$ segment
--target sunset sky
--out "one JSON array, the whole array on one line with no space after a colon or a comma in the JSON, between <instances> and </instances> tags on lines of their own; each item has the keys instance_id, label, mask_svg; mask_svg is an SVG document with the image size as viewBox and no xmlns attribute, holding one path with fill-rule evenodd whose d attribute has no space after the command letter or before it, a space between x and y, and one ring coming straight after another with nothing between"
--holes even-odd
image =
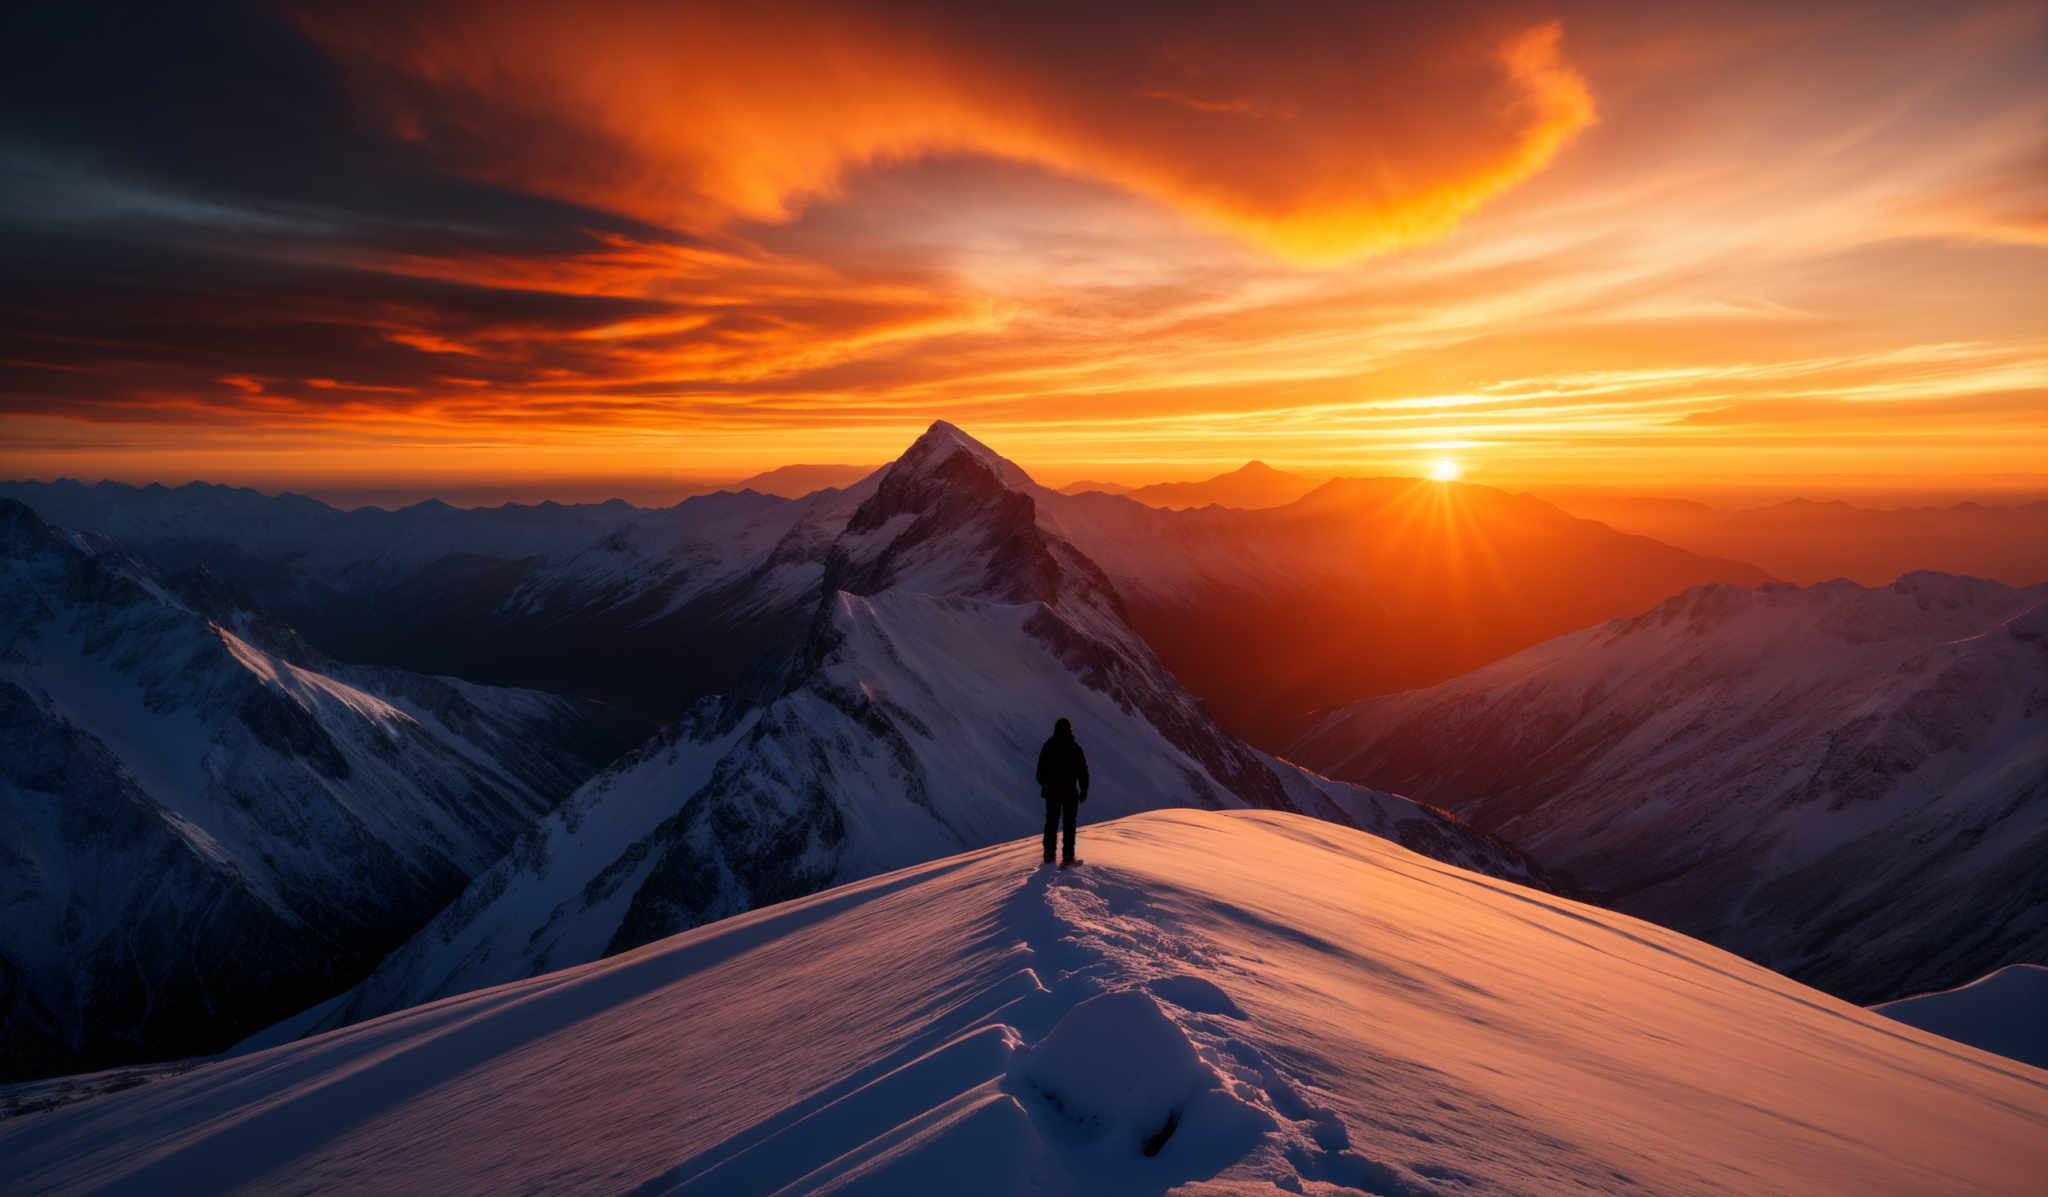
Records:
<instances>
[{"instance_id":1,"label":"sunset sky","mask_svg":"<svg viewBox=\"0 0 2048 1197\"><path fill-rule=\"evenodd\" d=\"M134 16L69 3L6 17L0 150L0 476L244 483L302 490L500 485L542 496L673 478L729 478L793 461L881 462L937 417L958 423L1049 480L1197 477L1255 458L1307 470L1419 474L1454 459L1468 480L1508 485L2038 492L2048 489L2048 5L1505 3L1423 5L788 4L162 5Z\"/></svg>"}]
</instances>

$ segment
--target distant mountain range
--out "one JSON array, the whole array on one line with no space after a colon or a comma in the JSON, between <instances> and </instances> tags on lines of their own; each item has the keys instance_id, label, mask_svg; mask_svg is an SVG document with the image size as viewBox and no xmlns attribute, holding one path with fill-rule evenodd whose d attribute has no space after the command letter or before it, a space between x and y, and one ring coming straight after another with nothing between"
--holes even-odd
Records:
<instances>
[{"instance_id":1,"label":"distant mountain range","mask_svg":"<svg viewBox=\"0 0 2048 1197\"><path fill-rule=\"evenodd\" d=\"M877 465L795 464L780 467L747 477L725 488L736 492L749 490L787 498L799 498L822 489L845 489L883 468Z\"/></svg>"},{"instance_id":2,"label":"distant mountain range","mask_svg":"<svg viewBox=\"0 0 2048 1197\"><path fill-rule=\"evenodd\" d=\"M0 493L28 502L57 524L102 532L177 568L205 566L337 657L600 699L655 725L682 717L699 698L733 691L761 661L806 630L826 548L881 475L872 473L850 487L787 499L752 491L692 497L668 509L642 509L621 502L459 509L431 501L400 509L339 512L306 498L195 484L177 488L0 482ZM1641 609L1690 584L1768 582L1770 574L1573 518L1546 503L1480 486L1409 479L1338 479L1283 507L1164 510L1124 496L1049 491L1010 466L1042 525L1102 569L1135 630L1229 730L1272 751L1300 732L1315 711L1390 690L1428 684L1570 629Z\"/></svg>"},{"instance_id":3,"label":"distant mountain range","mask_svg":"<svg viewBox=\"0 0 2048 1197\"><path fill-rule=\"evenodd\" d=\"M12 758L0 766L11 937L0 942L10 1050L36 1071L205 1049L295 1009L272 1040L623 952L699 924L1019 834L1038 818L1029 765L1054 716L1071 717L1096 766L1089 820L1173 806L1308 813L1501 878L1569 890L1554 861L1614 900L1860 999L1961 981L2034 943L2048 900L2025 865L2040 843L2038 596L1979 581L1916 575L1884 591L1776 586L1762 568L1691 552L1488 487L1407 479L1335 479L1276 507L1159 508L1125 495L1054 492L960 430L940 422L890 465L792 499L747 488L649 510L622 503L342 511L303 497L216 487L0 483L9 540L0 593ZM1341 782L1275 758L1320 709L1341 707L1290 753Z\"/></svg>"},{"instance_id":4,"label":"distant mountain range","mask_svg":"<svg viewBox=\"0 0 2048 1197\"><path fill-rule=\"evenodd\" d=\"M1327 479L1311 478L1276 469L1258 461L1251 461L1236 470L1198 481L1162 483L1116 491L1149 506L1170 509L1196 508L1213 505L1249 509L1276 507L1296 501L1321 485Z\"/></svg>"},{"instance_id":5,"label":"distant mountain range","mask_svg":"<svg viewBox=\"0 0 2048 1197\"><path fill-rule=\"evenodd\" d=\"M0 500L0 902L0 1078L211 1051L354 980L425 921L620 746L584 706L560 698L378 668L338 666L284 628L247 611L213 578L164 576L108 541L54 529L18 502Z\"/></svg>"},{"instance_id":6,"label":"distant mountain range","mask_svg":"<svg viewBox=\"0 0 2048 1197\"><path fill-rule=\"evenodd\" d=\"M1313 768L1444 806L1565 870L1616 907L1718 944L1861 1004L1960 984L2005 963L2048 958L2048 584L2019 590L1983 580L1919 572L1877 589L1839 581L1808 587L1696 587L1642 614L1568 634L1440 685L1365 701L1329 715L1289 752Z\"/></svg>"},{"instance_id":7,"label":"distant mountain range","mask_svg":"<svg viewBox=\"0 0 2048 1197\"><path fill-rule=\"evenodd\" d=\"M1985 578L2020 587L2048 581L2048 500L2007 505L1963 504L1876 510L1839 501L1793 500L1764 507L1726 510L1687 500L1630 498L1566 491L1544 496L1575 515L1601 521L1623 531L1647 535L1696 552L1754 562L1781 578L1806 584L1842 577L1866 585L1883 585L1909 571L1930 570Z\"/></svg>"},{"instance_id":8,"label":"distant mountain range","mask_svg":"<svg viewBox=\"0 0 2048 1197\"><path fill-rule=\"evenodd\" d=\"M680 716L703 696L731 691L757 662L805 631L811 614L804 604L823 568L810 548L832 534L820 524L848 500L830 489L796 501L757 492L719 492L655 510L622 503L457 508L431 500L391 512L369 507L344 513L305 497L194 483L180 488L6 482L0 493L26 502L54 523L104 534L174 570L202 568L246 592L255 604L338 658L602 700L639 723L643 733Z\"/></svg>"},{"instance_id":9,"label":"distant mountain range","mask_svg":"<svg viewBox=\"0 0 2048 1197\"><path fill-rule=\"evenodd\" d=\"M1088 479L1073 482L1059 488L1060 494L1078 494L1094 491L1110 494L1122 494L1134 489L1128 485L1112 482Z\"/></svg>"},{"instance_id":10,"label":"distant mountain range","mask_svg":"<svg viewBox=\"0 0 2048 1197\"><path fill-rule=\"evenodd\" d=\"M1565 631L1644 608L1687 586L1711 582L1756 586L1771 576L1754 566L1697 555L1572 516L1540 501L1477 485L1387 478L1333 480L1287 506L1258 510L1220 508L1165 512L1122 497L1084 493L1047 506L1058 528L1111 576L1137 629L1226 726L1275 751L1304 729L1315 711L1374 694L1432 683Z\"/></svg>"}]
</instances>

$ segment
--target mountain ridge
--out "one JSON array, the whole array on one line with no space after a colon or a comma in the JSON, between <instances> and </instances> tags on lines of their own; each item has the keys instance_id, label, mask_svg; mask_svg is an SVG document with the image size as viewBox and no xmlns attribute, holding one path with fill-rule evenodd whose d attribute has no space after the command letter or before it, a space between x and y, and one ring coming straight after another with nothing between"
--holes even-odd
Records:
<instances>
[{"instance_id":1,"label":"mountain ridge","mask_svg":"<svg viewBox=\"0 0 2048 1197\"><path fill-rule=\"evenodd\" d=\"M1703 937L1851 1000L1872 1001L1963 982L1998 965L2048 954L2048 886L2031 866L2048 837L2048 584L2024 589L1922 570L1875 589L1841 579L1812 586L1694 587L1640 614L1571 633L1435 686L1371 699L1331 714L1290 750L1313 767L1443 805L1485 828L1510 837L1628 911Z\"/></svg>"},{"instance_id":2,"label":"mountain ridge","mask_svg":"<svg viewBox=\"0 0 2048 1197\"><path fill-rule=\"evenodd\" d=\"M1262 461L1253 460L1233 470L1200 480L1159 483L1116 491L1134 501L1164 509L1198 508L1212 505L1248 509L1278 507L1296 501L1324 481L1273 468Z\"/></svg>"},{"instance_id":3,"label":"mountain ridge","mask_svg":"<svg viewBox=\"0 0 2048 1197\"><path fill-rule=\"evenodd\" d=\"M749 670L806 627L823 552L842 518L879 484L880 470L844 490L816 491L798 500L723 491L657 510L622 505L337 513L309 501L267 515L250 492L221 514L198 491L161 509L123 487L53 492L0 483L0 492L42 496L73 525L104 530L172 562L202 565L242 587L338 657L605 699L654 725L684 716L696 700L743 685ZM1138 633L1232 730L1273 751L1286 745L1317 709L1436 680L1588 622L1636 609L1696 581L1768 581L1758 568L1696 556L1488 488L1411 479L1337 479L1285 507L1165 510L1095 492L1071 496L1044 488L990 449L1010 489L1031 497L1039 522L1107 573ZM415 613L402 628L364 617L365 611L397 608Z\"/></svg>"},{"instance_id":4,"label":"mountain ridge","mask_svg":"<svg viewBox=\"0 0 2048 1197\"><path fill-rule=\"evenodd\" d=\"M353 982L494 859L530 819L563 798L606 755L606 737L575 704L559 698L383 669L343 667L314 653L285 626L235 606L233 593L211 585L194 602L174 583L111 542L53 528L20 503L0 498L0 828L0 903L12 912L0 937L7 1070L15 1075L217 1049L313 998Z\"/></svg>"}]
</instances>

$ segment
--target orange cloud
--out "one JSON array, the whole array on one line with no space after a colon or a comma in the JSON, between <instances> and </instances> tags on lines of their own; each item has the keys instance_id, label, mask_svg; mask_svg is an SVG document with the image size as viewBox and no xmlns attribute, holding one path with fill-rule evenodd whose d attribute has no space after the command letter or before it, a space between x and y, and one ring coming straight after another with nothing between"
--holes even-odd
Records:
<instances>
[{"instance_id":1,"label":"orange cloud","mask_svg":"<svg viewBox=\"0 0 2048 1197\"><path fill-rule=\"evenodd\" d=\"M390 130L456 171L676 229L708 232L738 221L781 222L843 189L855 171L935 156L988 154L1123 187L1296 262L1334 262L1438 237L1490 198L1541 170L1595 115L1588 83L1563 57L1559 24L1476 14L1393 20L1369 10L1339 9L1287 26L1177 12L1107 22L966 7L855 12L808 4L586 6L530 3L438 6L426 13L346 6L301 11L301 25L351 69L358 96Z\"/></svg>"},{"instance_id":2,"label":"orange cloud","mask_svg":"<svg viewBox=\"0 0 2048 1197\"><path fill-rule=\"evenodd\" d=\"M1452 445L1468 479L1718 479L1730 471L1906 477L1937 467L2039 488L2048 448L2039 279L2043 269L2039 6L1750 9L1581 3L1154 10L870 0L844 12L805 3L411 6L371 0L301 17L358 103L297 106L343 125L346 171L323 159L288 205L245 190L277 172L277 138L249 139L254 173L227 171L206 205L144 172L89 178L19 240L35 249L0 337L0 473L97 472L206 452L212 477L248 477L294 445L296 468L596 476L680 468L734 475L793 460L882 460L936 416L960 421L1030 464L1130 481L1224 469L1249 456L1321 470L1410 472ZM178 160L225 171L238 156L188 154Z\"/></svg>"}]
</instances>

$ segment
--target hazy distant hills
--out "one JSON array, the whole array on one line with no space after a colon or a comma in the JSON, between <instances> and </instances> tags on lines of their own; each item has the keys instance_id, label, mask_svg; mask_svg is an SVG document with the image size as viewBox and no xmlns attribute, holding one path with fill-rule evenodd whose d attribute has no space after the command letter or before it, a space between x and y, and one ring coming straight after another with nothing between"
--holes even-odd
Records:
<instances>
[{"instance_id":1,"label":"hazy distant hills","mask_svg":"<svg viewBox=\"0 0 2048 1197\"><path fill-rule=\"evenodd\" d=\"M734 491L752 490L760 493L788 498L799 498L816 491L829 488L845 489L882 468L876 465L815 464L793 464L765 471L731 484L725 488Z\"/></svg>"},{"instance_id":2,"label":"hazy distant hills","mask_svg":"<svg viewBox=\"0 0 2048 1197\"><path fill-rule=\"evenodd\" d=\"M1766 506L1730 509L1682 498L1632 496L1565 488L1536 491L1534 496L1580 518L1601 521L1622 532L1651 537L1701 555L1754 564L1778 578L1807 584L1843 576L1865 585L1884 585L1901 574L1924 569L1988 578L2012 585L2031 585L2048 579L2048 500L2000 505L1978 503L1879 509L1833 500L1795 499ZM1248 509L1279 507L1299 500L1330 479L1287 472L1254 460L1236 470L1205 479L1134 487L1092 480L1063 486L1062 494L1121 494L1152 507L1181 509L1215 505Z\"/></svg>"},{"instance_id":3,"label":"hazy distant hills","mask_svg":"<svg viewBox=\"0 0 2048 1197\"><path fill-rule=\"evenodd\" d=\"M1403 478L1337 479L1286 506L1254 510L1215 507L1175 511L1147 507L1126 496L1081 494L1045 504L1061 531L1112 576L1137 628L1181 679L1232 729L1274 749L1292 739L1316 710L1373 694L1433 683L1560 633L1647 607L1678 590L1711 581L1753 586L1771 580L1765 571L1740 562L1710 558L1574 517L1542 501L1481 486Z\"/></svg>"},{"instance_id":4,"label":"hazy distant hills","mask_svg":"<svg viewBox=\"0 0 2048 1197\"><path fill-rule=\"evenodd\" d=\"M1563 869L1622 909L1724 946L1804 981L1861 1003L1960 984L2002 964L2048 956L2048 584L2019 590L1981 579L1916 572L1878 589L1838 581L1808 587L1694 588L1643 613L1560 637L1437 686L1364 701L1328 716L1289 753L1312 767L1449 808Z\"/></svg>"},{"instance_id":5,"label":"hazy distant hills","mask_svg":"<svg viewBox=\"0 0 2048 1197\"><path fill-rule=\"evenodd\" d=\"M1258 461L1252 461L1236 470L1198 481L1163 483L1115 491L1149 506L1171 509L1196 508L1211 505L1251 509L1281 506L1301 498L1325 481L1276 469Z\"/></svg>"},{"instance_id":6,"label":"hazy distant hills","mask_svg":"<svg viewBox=\"0 0 2048 1197\"><path fill-rule=\"evenodd\" d=\"M1572 513L1702 553L1754 562L1781 578L1806 584L1841 577L1866 585L1882 585L1909 571L1925 569L1979 577L2022 586L2048 581L2048 500L2003 506L1969 503L1876 510L1839 501L1794 500L1758 508L1725 510L1686 500L1630 498L1561 492L1551 500Z\"/></svg>"},{"instance_id":7,"label":"hazy distant hills","mask_svg":"<svg viewBox=\"0 0 2048 1197\"><path fill-rule=\"evenodd\" d=\"M1108 494L1121 494L1129 492L1133 487L1120 483L1088 479L1073 482L1057 489L1064 494L1079 494L1091 491L1097 491Z\"/></svg>"}]
</instances>

